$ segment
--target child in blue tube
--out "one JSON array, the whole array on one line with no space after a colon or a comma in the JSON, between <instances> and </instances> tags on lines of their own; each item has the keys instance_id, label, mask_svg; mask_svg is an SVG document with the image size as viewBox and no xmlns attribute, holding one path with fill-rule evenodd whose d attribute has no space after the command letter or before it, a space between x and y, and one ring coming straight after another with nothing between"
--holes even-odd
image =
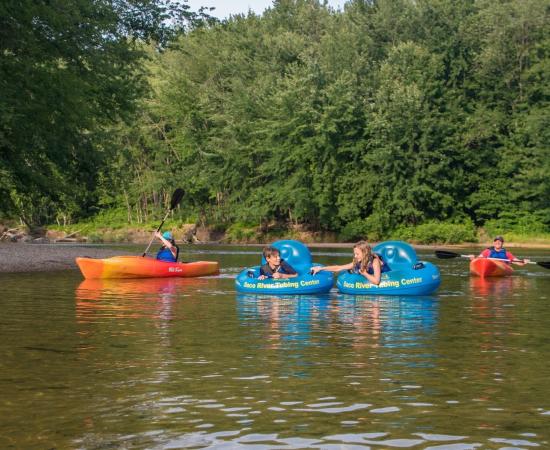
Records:
<instances>
[{"instance_id":1,"label":"child in blue tube","mask_svg":"<svg viewBox=\"0 0 550 450\"><path fill-rule=\"evenodd\" d=\"M381 280L381 273L389 270L389 267L382 261L381 257L373 252L371 246L365 241L358 241L353 248L354 257L351 263L341 265L323 266L315 266L311 268L311 273L314 275L320 271L341 272L339 271L348 270L360 274L366 278L369 282L375 285L379 285Z\"/></svg>"},{"instance_id":2,"label":"child in blue tube","mask_svg":"<svg viewBox=\"0 0 550 450\"><path fill-rule=\"evenodd\" d=\"M266 263L260 267L260 276L257 278L261 280L268 278L281 279L296 277L298 275L295 269L283 260L281 259L279 250L271 246L268 246L263 249L263 255L266 261Z\"/></svg>"}]
</instances>

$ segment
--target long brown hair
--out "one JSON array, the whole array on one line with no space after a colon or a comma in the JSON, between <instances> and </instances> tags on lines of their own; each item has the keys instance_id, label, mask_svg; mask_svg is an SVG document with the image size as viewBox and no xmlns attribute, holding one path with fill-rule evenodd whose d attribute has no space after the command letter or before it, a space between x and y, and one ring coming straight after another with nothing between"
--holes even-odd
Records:
<instances>
[{"instance_id":1,"label":"long brown hair","mask_svg":"<svg viewBox=\"0 0 550 450\"><path fill-rule=\"evenodd\" d=\"M367 271L370 263L372 263L374 257L371 246L365 241L360 241L355 244L353 248L357 248L361 250L362 254L362 258L358 261L354 256L353 264L355 268L359 263L359 271Z\"/></svg>"}]
</instances>

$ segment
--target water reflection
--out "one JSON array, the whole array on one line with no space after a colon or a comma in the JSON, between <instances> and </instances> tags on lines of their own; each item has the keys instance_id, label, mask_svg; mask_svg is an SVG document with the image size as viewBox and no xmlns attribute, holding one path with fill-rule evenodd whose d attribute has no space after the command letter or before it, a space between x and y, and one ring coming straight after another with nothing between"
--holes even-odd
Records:
<instances>
[{"instance_id":1,"label":"water reflection","mask_svg":"<svg viewBox=\"0 0 550 450\"><path fill-rule=\"evenodd\" d=\"M77 320L84 322L97 320L99 314L102 317L109 316L113 318L138 318L145 317L164 320L173 320L173 304L176 298L188 295L189 288L197 289L202 286L207 289L208 283L207 279L189 278L152 278L150 279L88 279L80 283L75 292Z\"/></svg>"},{"instance_id":2,"label":"water reflection","mask_svg":"<svg viewBox=\"0 0 550 450\"><path fill-rule=\"evenodd\" d=\"M339 295L338 300L342 320L350 322L355 329L357 336L369 335L376 339L382 347L413 347L421 345L420 339L426 334L432 333L437 323L439 303L437 298L428 296L416 297L404 296L400 297L384 296L353 296Z\"/></svg>"},{"instance_id":3,"label":"water reflection","mask_svg":"<svg viewBox=\"0 0 550 450\"><path fill-rule=\"evenodd\" d=\"M265 331L266 335L267 348L274 349L289 346L308 346L312 344L310 337L313 326L328 322L331 299L329 295L312 295L286 296L237 294L237 305L238 315L244 325L251 325L256 326L255 322L259 320L266 325Z\"/></svg>"},{"instance_id":4,"label":"water reflection","mask_svg":"<svg viewBox=\"0 0 550 450\"><path fill-rule=\"evenodd\" d=\"M510 295L515 292L523 290L528 286L529 282L527 278L520 276L496 277L488 277L490 278L470 276L470 282L469 282L472 293L476 296L480 296L484 297L488 296L505 297Z\"/></svg>"},{"instance_id":5,"label":"water reflection","mask_svg":"<svg viewBox=\"0 0 550 450\"><path fill-rule=\"evenodd\" d=\"M181 291L189 287L207 287L209 284L209 278L145 278L143 279L87 279L81 282L76 291L77 296L84 296L87 298L97 298L106 295L111 296L115 294L121 296L142 297L146 295L155 295L164 293Z\"/></svg>"},{"instance_id":6,"label":"water reflection","mask_svg":"<svg viewBox=\"0 0 550 450\"><path fill-rule=\"evenodd\" d=\"M264 323L268 348L278 348L298 343L302 346L323 344L323 336L339 334L344 343L358 349L365 347L412 347L419 346L424 335L432 333L437 322L438 312L438 300L432 297L398 297L339 295L316 296L281 296L237 295L238 316L244 325L255 325L258 320Z\"/></svg>"}]
</instances>

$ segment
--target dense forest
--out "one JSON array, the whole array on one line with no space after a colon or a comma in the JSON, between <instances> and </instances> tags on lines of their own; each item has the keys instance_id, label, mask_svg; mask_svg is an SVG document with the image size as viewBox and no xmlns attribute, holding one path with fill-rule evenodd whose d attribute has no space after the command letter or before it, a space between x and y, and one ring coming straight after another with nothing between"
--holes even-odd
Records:
<instances>
[{"instance_id":1,"label":"dense forest","mask_svg":"<svg viewBox=\"0 0 550 450\"><path fill-rule=\"evenodd\" d=\"M550 233L550 0L350 0L340 12L317 0L278 0L262 15L239 15L220 22L177 2L68 0L64 1L7 1L0 4L0 218L19 217L29 225L66 224L95 219L137 226L159 219L176 186L187 192L175 218L229 231L247 227L288 229L295 228L337 233L341 239L411 237L418 227L445 227L463 232L457 240L469 240L477 227L540 234Z\"/></svg>"}]
</instances>

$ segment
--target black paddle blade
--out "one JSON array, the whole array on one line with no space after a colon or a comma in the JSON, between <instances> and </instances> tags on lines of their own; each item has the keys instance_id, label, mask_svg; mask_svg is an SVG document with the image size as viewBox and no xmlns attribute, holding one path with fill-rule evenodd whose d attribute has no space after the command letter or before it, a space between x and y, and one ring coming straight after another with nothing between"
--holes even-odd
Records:
<instances>
[{"instance_id":1,"label":"black paddle blade","mask_svg":"<svg viewBox=\"0 0 550 450\"><path fill-rule=\"evenodd\" d=\"M544 268L549 269L550 269L550 261L545 261L547 262L536 262L536 264Z\"/></svg>"},{"instance_id":2,"label":"black paddle blade","mask_svg":"<svg viewBox=\"0 0 550 450\"><path fill-rule=\"evenodd\" d=\"M170 206L170 210L174 209L180 202L184 194L184 190L180 188L177 188L172 195Z\"/></svg>"},{"instance_id":3,"label":"black paddle blade","mask_svg":"<svg viewBox=\"0 0 550 450\"><path fill-rule=\"evenodd\" d=\"M441 259L449 259L459 257L462 255L453 252L438 250L435 251L436 257L437 257Z\"/></svg>"}]
</instances>

